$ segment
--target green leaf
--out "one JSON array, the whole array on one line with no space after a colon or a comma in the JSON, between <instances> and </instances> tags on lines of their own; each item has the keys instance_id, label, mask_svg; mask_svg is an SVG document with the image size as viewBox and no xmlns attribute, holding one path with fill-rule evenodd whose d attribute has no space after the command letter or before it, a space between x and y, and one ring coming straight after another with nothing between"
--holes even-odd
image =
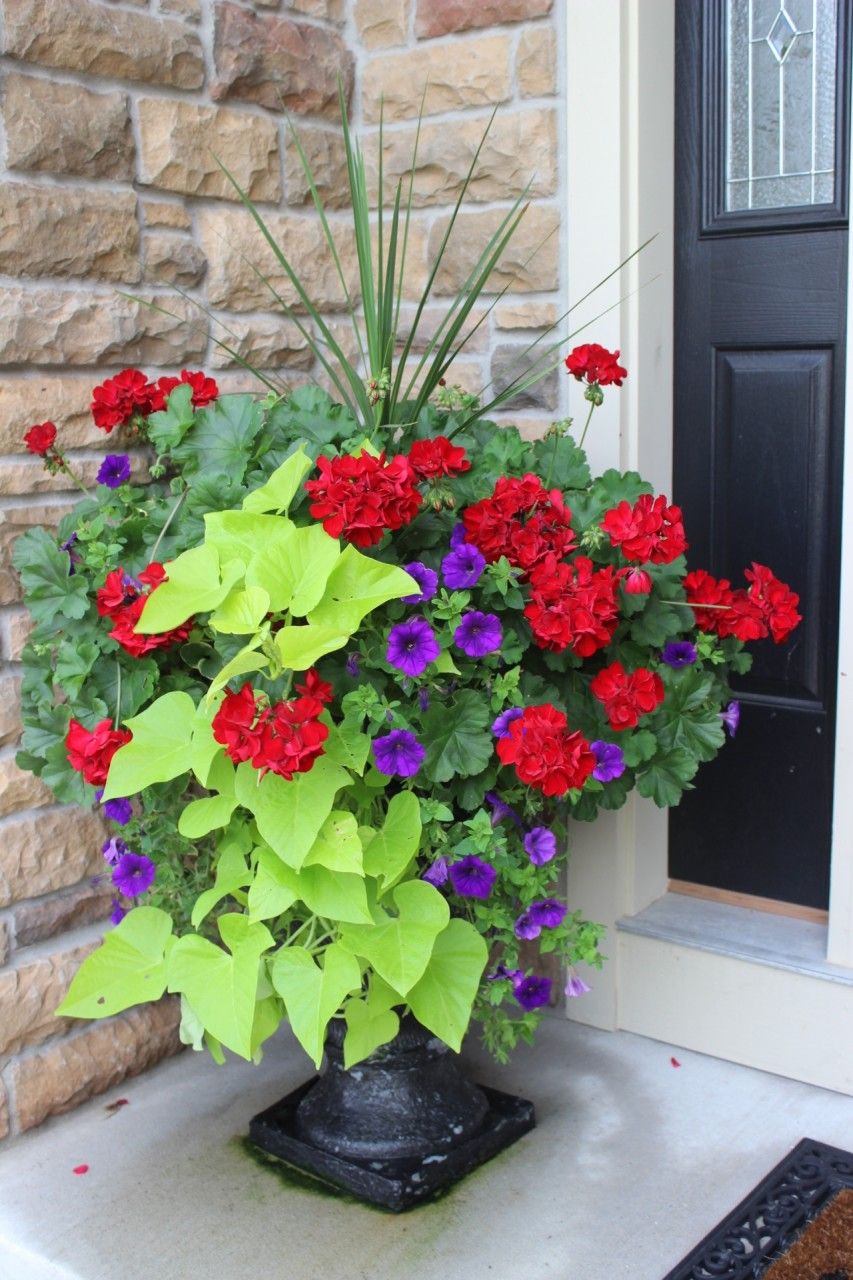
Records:
<instances>
[{"instance_id":1,"label":"green leaf","mask_svg":"<svg viewBox=\"0 0 853 1280\"><path fill-rule=\"evenodd\" d=\"M296 775L290 782L271 772L262 777L250 764L241 765L237 770L236 791L241 804L253 813L261 836L284 862L298 871L315 841L323 824L331 811L338 791L351 783L350 774L322 755L309 772Z\"/></svg>"},{"instance_id":2,"label":"green leaf","mask_svg":"<svg viewBox=\"0 0 853 1280\"><path fill-rule=\"evenodd\" d=\"M356 631L367 614L390 600L419 592L418 584L401 568L378 561L364 555L350 545L345 548L330 575L321 601L308 615L309 622L346 631L349 636Z\"/></svg>"},{"instance_id":3,"label":"green leaf","mask_svg":"<svg viewBox=\"0 0 853 1280\"><path fill-rule=\"evenodd\" d=\"M304 866L299 872L282 862L280 879L311 912L328 919L355 924L369 923L372 918L367 897L366 884L363 874L332 871L321 865Z\"/></svg>"},{"instance_id":4,"label":"green leaf","mask_svg":"<svg viewBox=\"0 0 853 1280\"><path fill-rule=\"evenodd\" d=\"M422 830L419 802L413 792L405 791L391 797L383 826L372 838L364 851L364 869L367 874L382 880L383 893L402 876L418 849Z\"/></svg>"},{"instance_id":5,"label":"green leaf","mask_svg":"<svg viewBox=\"0 0 853 1280\"><path fill-rule=\"evenodd\" d=\"M634 767L653 757L657 748L657 740L654 734L647 730L638 730L631 733L621 735L620 744L623 750L624 761L627 766Z\"/></svg>"},{"instance_id":6,"label":"green leaf","mask_svg":"<svg viewBox=\"0 0 853 1280\"><path fill-rule=\"evenodd\" d=\"M215 547L223 567L235 561L242 565L240 576L259 549L272 539L276 539L287 524L283 517L253 513L246 511L216 511L205 514L205 545Z\"/></svg>"},{"instance_id":7,"label":"green leaf","mask_svg":"<svg viewBox=\"0 0 853 1280\"><path fill-rule=\"evenodd\" d=\"M290 870L270 848L264 845L257 849L257 866L254 878L249 888L248 899L249 917L251 921L271 919L277 917L290 908L298 899L298 893L293 886L292 876L287 874Z\"/></svg>"},{"instance_id":8,"label":"green leaf","mask_svg":"<svg viewBox=\"0 0 853 1280\"><path fill-rule=\"evenodd\" d=\"M166 402L166 409L148 415L146 431L149 439L159 454L170 453L181 441L195 421L195 413L192 403L193 388L189 383L181 383L170 392Z\"/></svg>"},{"instance_id":9,"label":"green leaf","mask_svg":"<svg viewBox=\"0 0 853 1280\"><path fill-rule=\"evenodd\" d=\"M328 393L315 386L308 385L296 389L289 397L274 406L270 413L270 427L277 437L296 439L302 438L326 445L349 437L358 427L357 420L346 406L333 403Z\"/></svg>"},{"instance_id":10,"label":"green leaf","mask_svg":"<svg viewBox=\"0 0 853 1280\"><path fill-rule=\"evenodd\" d=\"M564 490L584 490L591 484L591 476L585 452L567 435L537 440L533 445L533 454L536 461L536 470L547 486Z\"/></svg>"},{"instance_id":11,"label":"green leaf","mask_svg":"<svg viewBox=\"0 0 853 1280\"><path fill-rule=\"evenodd\" d=\"M400 1022L398 1014L381 1000L374 1000L372 988L366 999L358 998L347 1001L344 1012L348 1029L344 1041L344 1065L347 1070L368 1057L378 1048L394 1039L399 1030ZM396 999L396 993L391 993Z\"/></svg>"},{"instance_id":12,"label":"green leaf","mask_svg":"<svg viewBox=\"0 0 853 1280\"><path fill-rule=\"evenodd\" d=\"M271 608L276 611L288 609L294 616L303 617L319 603L325 590L329 576L341 556L339 543L318 524L302 528L284 528L257 551L249 563L246 572L247 585L255 584L264 588L269 594Z\"/></svg>"},{"instance_id":13,"label":"green leaf","mask_svg":"<svg viewBox=\"0 0 853 1280\"><path fill-rule=\"evenodd\" d=\"M263 924L250 922L244 915L232 914L221 917L217 923L226 951L196 934L185 935L176 941L168 961L168 990L182 993L207 1032L240 1056L250 1060L252 1056L252 1038L261 954L274 945L271 934Z\"/></svg>"},{"instance_id":14,"label":"green leaf","mask_svg":"<svg viewBox=\"0 0 853 1280\"><path fill-rule=\"evenodd\" d=\"M262 640L256 638L236 654L220 671L212 681L205 700L210 699L224 688L235 677L256 671L263 670L269 666L269 659L263 654L257 651Z\"/></svg>"},{"instance_id":15,"label":"green leaf","mask_svg":"<svg viewBox=\"0 0 853 1280\"><path fill-rule=\"evenodd\" d=\"M228 594L240 574L232 569L230 574L222 575L216 547L204 544L183 553L165 566L167 577L148 597L136 629L142 634L154 634L167 631L182 624L194 615L215 609Z\"/></svg>"},{"instance_id":16,"label":"green leaf","mask_svg":"<svg viewBox=\"0 0 853 1280\"><path fill-rule=\"evenodd\" d=\"M355 957L336 943L324 948L322 968L317 964L307 950L298 946L282 947L270 961L270 974L273 985L283 999L294 1034L318 1068L323 1056L325 1034L328 1023L348 993L361 987L361 969Z\"/></svg>"},{"instance_id":17,"label":"green leaf","mask_svg":"<svg viewBox=\"0 0 853 1280\"><path fill-rule=\"evenodd\" d=\"M407 1002L416 1018L458 1053L461 1048L462 1040L470 1022L472 1006L488 959L488 948L484 939L472 923L455 917L436 939L426 971L408 993Z\"/></svg>"},{"instance_id":18,"label":"green leaf","mask_svg":"<svg viewBox=\"0 0 853 1280\"><path fill-rule=\"evenodd\" d=\"M219 702L203 700L196 708L190 746L189 767L202 786L207 786L209 777L215 761L224 754L224 747L213 738L212 721L218 709Z\"/></svg>"},{"instance_id":19,"label":"green leaf","mask_svg":"<svg viewBox=\"0 0 853 1280\"><path fill-rule=\"evenodd\" d=\"M152 696L159 673L158 665L153 658L127 658L123 656L112 661L103 661L97 664L91 674L92 685L114 715L119 697L119 664L121 669L120 684L120 707L117 714L120 722L126 721L140 709Z\"/></svg>"},{"instance_id":20,"label":"green leaf","mask_svg":"<svg viewBox=\"0 0 853 1280\"><path fill-rule=\"evenodd\" d=\"M137 716L130 718L126 723L133 735L132 740L117 751L111 762L103 799L132 796L154 783L168 781L187 771L190 766L190 749L195 723L196 707L189 695L181 690L163 695Z\"/></svg>"},{"instance_id":21,"label":"green leaf","mask_svg":"<svg viewBox=\"0 0 853 1280\"><path fill-rule=\"evenodd\" d=\"M229 822L238 802L235 796L216 795L192 800L183 810L178 821L178 832L187 839L196 840L219 828L225 827Z\"/></svg>"},{"instance_id":22,"label":"green leaf","mask_svg":"<svg viewBox=\"0 0 853 1280\"><path fill-rule=\"evenodd\" d=\"M253 444L262 426L262 410L259 401L252 394L227 394L220 397L197 412L194 430L178 447L172 449L172 457L179 462L188 462L191 468L211 473L243 475Z\"/></svg>"},{"instance_id":23,"label":"green leaf","mask_svg":"<svg viewBox=\"0 0 853 1280\"><path fill-rule=\"evenodd\" d=\"M630 622L630 638L637 644L654 648L661 648L671 636L678 634L684 630L687 610L682 607L669 604L655 595L651 595L643 611Z\"/></svg>"},{"instance_id":24,"label":"green leaf","mask_svg":"<svg viewBox=\"0 0 853 1280\"><path fill-rule=\"evenodd\" d=\"M292 455L274 471L265 484L247 495L242 504L243 510L259 513L273 511L286 513L303 480L315 463L301 449Z\"/></svg>"},{"instance_id":25,"label":"green leaf","mask_svg":"<svg viewBox=\"0 0 853 1280\"><path fill-rule=\"evenodd\" d=\"M324 722L328 722L329 735L324 744L324 752L327 757L359 775L363 773L370 752L371 742L369 735L365 734L354 724L343 722L338 725L333 724L329 718L325 717Z\"/></svg>"},{"instance_id":26,"label":"green leaf","mask_svg":"<svg viewBox=\"0 0 853 1280\"><path fill-rule=\"evenodd\" d=\"M100 649L94 644L87 641L80 641L73 643L67 640L63 640L57 653L55 668L55 678L73 700L78 695L86 679L100 656Z\"/></svg>"},{"instance_id":27,"label":"green leaf","mask_svg":"<svg viewBox=\"0 0 853 1280\"><path fill-rule=\"evenodd\" d=\"M321 657L346 645L351 634L338 623L319 625L309 624L300 626L284 627L276 634L275 642L283 667L296 671L304 671L314 665Z\"/></svg>"},{"instance_id":28,"label":"green leaf","mask_svg":"<svg viewBox=\"0 0 853 1280\"><path fill-rule=\"evenodd\" d=\"M487 766L493 755L493 741L488 729L490 714L484 695L469 689L460 691L451 708L435 701L424 717L422 740L426 748L424 771L433 782L448 782L455 777L464 778L478 774Z\"/></svg>"},{"instance_id":29,"label":"green leaf","mask_svg":"<svg viewBox=\"0 0 853 1280\"><path fill-rule=\"evenodd\" d=\"M255 634L264 618L270 609L270 598L267 592L259 586L237 586L209 618L209 625L216 631L226 634Z\"/></svg>"},{"instance_id":30,"label":"green leaf","mask_svg":"<svg viewBox=\"0 0 853 1280\"><path fill-rule=\"evenodd\" d=\"M166 987L166 970L165 955L168 941L172 934L172 920L166 912L150 906L134 907L120 923L106 935L100 947L86 958L72 981L68 994L55 1012L64 1016L87 1018L107 1017L135 1005L160 999Z\"/></svg>"},{"instance_id":31,"label":"green leaf","mask_svg":"<svg viewBox=\"0 0 853 1280\"><path fill-rule=\"evenodd\" d=\"M27 531L17 539L12 556L13 563L20 575L27 607L37 623L65 622L83 618L89 606L86 578L81 574L70 575L70 558L57 544L56 538L42 528L36 528Z\"/></svg>"},{"instance_id":32,"label":"green leaf","mask_svg":"<svg viewBox=\"0 0 853 1280\"><path fill-rule=\"evenodd\" d=\"M362 875L364 871L362 847L355 815L342 810L333 810L325 821L314 843L305 858L303 868L315 865L321 865L334 872L345 872Z\"/></svg>"},{"instance_id":33,"label":"green leaf","mask_svg":"<svg viewBox=\"0 0 853 1280\"><path fill-rule=\"evenodd\" d=\"M445 929L449 920L449 909L446 901L433 886L421 880L402 882L391 893L399 915L393 916L377 907L372 925L345 925L340 932L342 945L367 961L401 996L405 996L426 970L436 937Z\"/></svg>"},{"instance_id":34,"label":"green leaf","mask_svg":"<svg viewBox=\"0 0 853 1280\"><path fill-rule=\"evenodd\" d=\"M654 759L649 768L637 776L636 784L638 792L645 797L653 799L656 805L662 808L678 804L682 794L698 770L698 761L687 751L680 747Z\"/></svg>"},{"instance_id":35,"label":"green leaf","mask_svg":"<svg viewBox=\"0 0 853 1280\"><path fill-rule=\"evenodd\" d=\"M196 929L214 907L221 901L236 890L245 888L251 882L252 876L244 854L236 841L225 845L217 863L215 882L213 886L201 894L193 906L191 917L191 925Z\"/></svg>"}]
</instances>

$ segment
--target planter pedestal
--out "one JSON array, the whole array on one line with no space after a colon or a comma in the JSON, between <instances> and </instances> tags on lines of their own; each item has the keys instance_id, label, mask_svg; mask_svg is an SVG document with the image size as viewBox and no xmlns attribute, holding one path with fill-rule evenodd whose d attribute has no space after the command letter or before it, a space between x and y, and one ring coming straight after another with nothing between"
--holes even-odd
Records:
<instances>
[{"instance_id":1,"label":"planter pedestal","mask_svg":"<svg viewBox=\"0 0 853 1280\"><path fill-rule=\"evenodd\" d=\"M322 1073L252 1119L248 1133L255 1145L294 1167L355 1196L397 1212L424 1202L497 1154L535 1126L534 1107L529 1101L473 1084L463 1074L456 1055L413 1019L405 1019L396 1039L347 1072L343 1066L342 1044L345 1027L338 1019L330 1025Z\"/></svg>"}]
</instances>

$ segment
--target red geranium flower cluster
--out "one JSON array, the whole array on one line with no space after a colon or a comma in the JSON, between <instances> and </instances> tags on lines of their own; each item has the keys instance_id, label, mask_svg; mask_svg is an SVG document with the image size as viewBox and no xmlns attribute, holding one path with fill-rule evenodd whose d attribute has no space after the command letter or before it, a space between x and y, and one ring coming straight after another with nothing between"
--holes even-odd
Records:
<instances>
[{"instance_id":1,"label":"red geranium flower cluster","mask_svg":"<svg viewBox=\"0 0 853 1280\"><path fill-rule=\"evenodd\" d=\"M662 564L670 563L687 549L681 509L675 505L670 505L665 497L643 494L632 507L627 501L620 502L617 507L608 511L600 524L609 535L612 546L621 548L623 556L629 560Z\"/></svg>"},{"instance_id":2,"label":"red geranium flower cluster","mask_svg":"<svg viewBox=\"0 0 853 1280\"><path fill-rule=\"evenodd\" d=\"M770 635L776 644L783 643L802 619L797 609L799 598L786 584L777 579L768 567L753 562L752 568L746 570L744 575L751 585L748 589L733 589L728 579L716 579L704 570L696 570L687 575L684 582L688 603L693 605L696 624L701 630L715 634L721 638L734 637L744 642L762 639Z\"/></svg>"},{"instance_id":3,"label":"red geranium flower cluster","mask_svg":"<svg viewBox=\"0 0 853 1280\"><path fill-rule=\"evenodd\" d=\"M469 470L471 465L462 447L454 446L444 435L429 439L416 440L410 448L408 456L412 469L419 480L434 480L444 476L451 477Z\"/></svg>"},{"instance_id":4,"label":"red geranium flower cluster","mask_svg":"<svg viewBox=\"0 0 853 1280\"><path fill-rule=\"evenodd\" d=\"M111 721L107 718L99 722L93 731L89 731L76 719L70 720L65 741L68 761L72 768L81 773L85 781L91 785L102 786L106 783L109 767L113 757L120 747L131 741L132 735L128 730L113 729Z\"/></svg>"},{"instance_id":5,"label":"red geranium flower cluster","mask_svg":"<svg viewBox=\"0 0 853 1280\"><path fill-rule=\"evenodd\" d=\"M536 706L529 706L509 724L506 734L498 739L496 751L503 764L513 764L520 780L547 796L562 795L572 788L581 788L596 766L596 759L589 744L580 733L569 729L565 715L548 703Z\"/></svg>"},{"instance_id":6,"label":"red geranium flower cluster","mask_svg":"<svg viewBox=\"0 0 853 1280\"><path fill-rule=\"evenodd\" d=\"M619 350L611 352L597 343L578 345L565 359L566 369L579 381L585 380L590 384L596 384L600 386L615 385L621 387L623 379L627 376L627 370L618 364Z\"/></svg>"},{"instance_id":7,"label":"red geranium flower cluster","mask_svg":"<svg viewBox=\"0 0 853 1280\"><path fill-rule=\"evenodd\" d=\"M23 437L28 452L44 457L49 453L55 442L57 434L57 429L54 423L49 421L32 426Z\"/></svg>"},{"instance_id":8,"label":"red geranium flower cluster","mask_svg":"<svg viewBox=\"0 0 853 1280\"><path fill-rule=\"evenodd\" d=\"M565 505L558 489L546 490L538 476L528 473L522 478L500 477L491 496L465 509L462 514L467 540L477 547L488 562L495 562L502 556L527 573L550 555L559 561L575 546L575 536L571 526L571 511Z\"/></svg>"},{"instance_id":9,"label":"red geranium flower cluster","mask_svg":"<svg viewBox=\"0 0 853 1280\"><path fill-rule=\"evenodd\" d=\"M411 521L421 506L423 499L416 486L417 478L406 455L399 454L387 461L384 453L374 456L362 449L360 456L346 455L333 458L320 457L317 463L321 478L305 482L305 488L311 498L310 515L322 521L325 531L333 537L342 537L359 547L369 547L380 542L386 531L399 529Z\"/></svg>"},{"instance_id":10,"label":"red geranium flower cluster","mask_svg":"<svg viewBox=\"0 0 853 1280\"><path fill-rule=\"evenodd\" d=\"M539 647L557 652L570 648L578 657L588 657L609 643L618 622L618 604L616 596L618 576L612 566L595 570L592 561L580 555L570 563L557 563L553 556L549 556L530 573L531 597L524 611Z\"/></svg>"},{"instance_id":11,"label":"red geranium flower cluster","mask_svg":"<svg viewBox=\"0 0 853 1280\"><path fill-rule=\"evenodd\" d=\"M260 703L248 681L237 693L227 693L212 723L213 735L216 741L224 745L228 756L236 764L247 761L263 772L269 770L290 781L296 773L307 773L323 751L329 728L317 719L332 696L332 686L321 680L314 668L307 672L303 683L295 686L300 696L271 706Z\"/></svg>"},{"instance_id":12,"label":"red geranium flower cluster","mask_svg":"<svg viewBox=\"0 0 853 1280\"><path fill-rule=\"evenodd\" d=\"M664 686L659 674L644 668L639 668L631 673L627 673L621 663L616 661L600 671L591 682L590 690L602 703L610 724L615 731L636 727L640 716L653 712L664 699Z\"/></svg>"},{"instance_id":13,"label":"red geranium flower cluster","mask_svg":"<svg viewBox=\"0 0 853 1280\"><path fill-rule=\"evenodd\" d=\"M129 368L94 388L91 409L96 426L109 433L116 427L128 423L137 414L144 416L165 408L168 395L180 383L187 383L193 387L192 402L195 407L202 407L218 397L217 383L200 371L192 372L183 369L179 377L164 375L152 384L139 369Z\"/></svg>"},{"instance_id":14,"label":"red geranium flower cluster","mask_svg":"<svg viewBox=\"0 0 853 1280\"><path fill-rule=\"evenodd\" d=\"M192 619L174 629L158 634L138 634L135 630L149 594L167 577L162 564L153 562L135 580L121 568L111 571L95 595L99 616L110 618L115 625L109 633L127 652L136 657L183 642L188 638L192 627ZM142 586L150 588L143 593Z\"/></svg>"}]
</instances>

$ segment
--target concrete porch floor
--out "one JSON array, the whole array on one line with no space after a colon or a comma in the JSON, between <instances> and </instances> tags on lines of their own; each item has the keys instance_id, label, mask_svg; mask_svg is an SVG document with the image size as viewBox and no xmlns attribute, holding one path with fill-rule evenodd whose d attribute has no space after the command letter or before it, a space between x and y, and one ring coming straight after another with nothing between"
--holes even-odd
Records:
<instances>
[{"instance_id":1,"label":"concrete porch floor","mask_svg":"<svg viewBox=\"0 0 853 1280\"><path fill-rule=\"evenodd\" d=\"M0 1279L11 1280L189 1280L198 1276L231 1280L457 1280L615 1280L659 1280L802 1136L853 1149L853 1103L850 1098L624 1033L609 1034L553 1018L542 1025L537 1049L523 1048L505 1070L474 1053L478 1079L535 1100L539 1127L440 1201L397 1217L286 1184L248 1155L240 1141L250 1117L307 1078L311 1066L289 1037L281 1034L258 1069L232 1060L224 1069L190 1051L22 1139L0 1155ZM130 1104L111 1115L104 1106L122 1095ZM91 1167L83 1177L71 1172L81 1162Z\"/></svg>"}]
</instances>

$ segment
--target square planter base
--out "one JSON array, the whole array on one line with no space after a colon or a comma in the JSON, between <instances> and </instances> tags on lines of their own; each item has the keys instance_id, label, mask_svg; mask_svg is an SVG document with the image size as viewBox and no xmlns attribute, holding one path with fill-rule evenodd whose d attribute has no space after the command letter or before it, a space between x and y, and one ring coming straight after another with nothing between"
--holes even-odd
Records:
<instances>
[{"instance_id":1,"label":"square planter base","mask_svg":"<svg viewBox=\"0 0 853 1280\"><path fill-rule=\"evenodd\" d=\"M295 1123L298 1104L315 1082L313 1078L250 1121L249 1139L259 1148L300 1171L373 1204L395 1212L403 1211L429 1200L502 1151L535 1126L534 1108L532 1102L480 1085L489 1103L489 1110L479 1132L463 1144L445 1152L406 1160L361 1162L342 1158L313 1146L298 1136Z\"/></svg>"}]
</instances>

